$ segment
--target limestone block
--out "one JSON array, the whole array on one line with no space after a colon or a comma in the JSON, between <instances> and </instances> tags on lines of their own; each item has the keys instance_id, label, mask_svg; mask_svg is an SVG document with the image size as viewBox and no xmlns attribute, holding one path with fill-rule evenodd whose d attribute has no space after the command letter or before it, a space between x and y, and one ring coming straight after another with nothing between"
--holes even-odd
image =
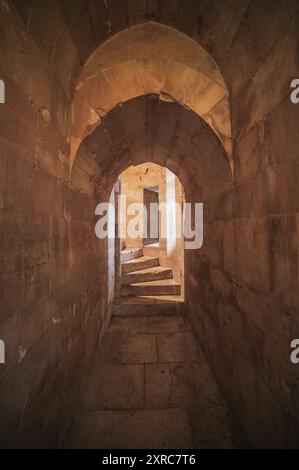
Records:
<instances>
[{"instance_id":1,"label":"limestone block","mask_svg":"<svg viewBox=\"0 0 299 470\"><path fill-rule=\"evenodd\" d=\"M230 296L232 292L232 281L223 273L217 269L213 268L211 270L211 279L213 288L217 291L220 292L223 297L230 297Z\"/></svg>"},{"instance_id":2,"label":"limestone block","mask_svg":"<svg viewBox=\"0 0 299 470\"><path fill-rule=\"evenodd\" d=\"M298 255L295 244L295 239L298 233L297 217L294 215L289 217L279 216L269 218L269 235L270 257L270 270L271 290L275 296L276 301L280 304L282 309L296 310L298 306L298 289L296 288L297 278L296 274L298 267Z\"/></svg>"},{"instance_id":3,"label":"limestone block","mask_svg":"<svg viewBox=\"0 0 299 470\"><path fill-rule=\"evenodd\" d=\"M111 146L111 140L107 131L104 126L100 126L86 139L85 144L99 166L103 163L110 157L113 152Z\"/></svg>"},{"instance_id":4,"label":"limestone block","mask_svg":"<svg viewBox=\"0 0 299 470\"><path fill-rule=\"evenodd\" d=\"M35 0L32 4L30 11L29 28L32 35L41 52L58 79L67 96L70 98L78 70L80 66L80 61L77 50L70 33L67 27L58 1L56 0L46 4L41 0ZM47 21L40 21L43 14L47 19Z\"/></svg>"},{"instance_id":5,"label":"limestone block","mask_svg":"<svg viewBox=\"0 0 299 470\"><path fill-rule=\"evenodd\" d=\"M4 212L3 217L3 227L2 248L3 254L1 258L1 270L6 272L20 270L32 267L39 264L46 264L50 262L49 244L50 230L50 225L51 221L45 217L34 217L30 214L25 215L9 212Z\"/></svg>"},{"instance_id":6,"label":"limestone block","mask_svg":"<svg viewBox=\"0 0 299 470\"><path fill-rule=\"evenodd\" d=\"M289 93L291 80L296 76L298 69L298 59L295 45L297 36L296 23L294 20L288 28L283 38L278 43L268 56L264 64L259 68L250 84L238 98L236 104L236 111L239 121L238 128L248 129L258 122L286 97Z\"/></svg>"},{"instance_id":7,"label":"limestone block","mask_svg":"<svg viewBox=\"0 0 299 470\"><path fill-rule=\"evenodd\" d=\"M144 0L139 1L137 0L128 0L128 11L129 23L130 25L134 25L144 21L147 11L147 2Z\"/></svg>"},{"instance_id":8,"label":"limestone block","mask_svg":"<svg viewBox=\"0 0 299 470\"><path fill-rule=\"evenodd\" d=\"M119 103L121 99L118 93L118 90L113 87L112 83L104 72L97 73L91 78L87 82L83 82L82 86L78 89L78 93L80 93L80 99L85 99L90 107L92 107L100 116L104 116L106 114Z\"/></svg>"},{"instance_id":9,"label":"limestone block","mask_svg":"<svg viewBox=\"0 0 299 470\"><path fill-rule=\"evenodd\" d=\"M105 448L110 447L112 442L112 447L129 447L131 442L134 442L135 447L142 449L149 447L152 448L161 448L164 446L168 448L176 448L181 446L185 448L192 448L192 439L189 418L185 410L177 409L169 409L163 411L153 410L125 411L120 414L118 411L106 411L86 412L78 416L75 429L71 429L67 444L67 448L83 448L99 446ZM91 426L95 431L91 442L88 431ZM111 441L111 435L113 435L113 441ZM167 429L166 436L164 430ZM114 429L115 433L111 434ZM82 430L78 433L78 429ZM130 431L128 434L128 427Z\"/></svg>"},{"instance_id":10,"label":"limestone block","mask_svg":"<svg viewBox=\"0 0 299 470\"><path fill-rule=\"evenodd\" d=\"M4 197L5 187L6 167L6 152L4 148L1 149L0 160L0 209L3 209L4 207Z\"/></svg>"},{"instance_id":11,"label":"limestone block","mask_svg":"<svg viewBox=\"0 0 299 470\"><path fill-rule=\"evenodd\" d=\"M29 33L21 19L15 11L13 4L6 9L4 2L1 8L1 27L0 38L3 49L3 53L1 57L1 65L10 77L14 77L14 84L39 108L44 108L50 111L51 93L51 78L46 61L42 56L32 37Z\"/></svg>"},{"instance_id":12,"label":"limestone block","mask_svg":"<svg viewBox=\"0 0 299 470\"><path fill-rule=\"evenodd\" d=\"M32 212L32 201L31 182L34 169L33 163L19 157L19 153L16 149L8 148L7 146L6 171L6 177L4 199L4 207L11 211L18 212ZM27 196L26 200L24 197L25 193Z\"/></svg>"},{"instance_id":13,"label":"limestone block","mask_svg":"<svg viewBox=\"0 0 299 470\"><path fill-rule=\"evenodd\" d=\"M99 2L96 0L87 0L87 7L92 27L96 40L96 44L98 45L105 41L112 32L112 24L111 26L112 18L112 11L111 6L115 3L114 1L107 3L103 2ZM124 18L121 14L124 5L121 5L121 2L117 2L119 9L119 18L122 22Z\"/></svg>"},{"instance_id":14,"label":"limestone block","mask_svg":"<svg viewBox=\"0 0 299 470\"><path fill-rule=\"evenodd\" d=\"M248 0L243 0L241 1L235 0L229 4L222 2L212 1L214 2L208 2L201 15L200 16L199 39L202 46L207 48L222 68L225 63L225 53L230 49L243 17L249 7L250 1Z\"/></svg>"},{"instance_id":15,"label":"limestone block","mask_svg":"<svg viewBox=\"0 0 299 470\"><path fill-rule=\"evenodd\" d=\"M164 87L167 71L168 63L165 59L147 58L142 59L137 59L136 61L137 73L140 78L145 94L152 93L160 94L162 90L166 87Z\"/></svg>"},{"instance_id":16,"label":"limestone block","mask_svg":"<svg viewBox=\"0 0 299 470\"><path fill-rule=\"evenodd\" d=\"M298 131L296 123L298 122L299 116L299 106L292 104L289 95L285 99L269 113L267 117L268 131L266 137L266 142L269 154L269 157L273 163L279 163L291 159L299 159L297 140Z\"/></svg>"},{"instance_id":17,"label":"limestone block","mask_svg":"<svg viewBox=\"0 0 299 470\"><path fill-rule=\"evenodd\" d=\"M177 2L171 2L171 3L167 0L160 0L160 17L162 22L166 24L170 24L171 25L175 23L176 16L177 10Z\"/></svg>"},{"instance_id":18,"label":"limestone block","mask_svg":"<svg viewBox=\"0 0 299 470\"><path fill-rule=\"evenodd\" d=\"M258 124L248 131L248 133L244 134L237 141L235 149L235 157L238 162L237 179L241 182L246 181L256 175L261 165L261 161L265 158L265 154L263 152L263 143L261 140L261 126Z\"/></svg>"},{"instance_id":19,"label":"limestone block","mask_svg":"<svg viewBox=\"0 0 299 470\"><path fill-rule=\"evenodd\" d=\"M127 100L136 96L140 96L144 94L144 89L141 81L138 72L137 66L135 61L130 60L109 68L104 71L106 77L107 77L113 88L122 101L127 101Z\"/></svg>"},{"instance_id":20,"label":"limestone block","mask_svg":"<svg viewBox=\"0 0 299 470\"><path fill-rule=\"evenodd\" d=\"M126 409L135 408L133 409L143 408L144 404L144 365L138 364L107 364L93 370L89 378L88 384L83 399L83 406L88 409L106 410L109 409Z\"/></svg>"},{"instance_id":21,"label":"limestone block","mask_svg":"<svg viewBox=\"0 0 299 470\"><path fill-rule=\"evenodd\" d=\"M31 267L16 271L9 271L1 274L1 296L2 300L1 311L1 316L4 320L7 318L17 310L33 302L37 299L47 294L50 288L50 264L38 264Z\"/></svg>"},{"instance_id":22,"label":"limestone block","mask_svg":"<svg viewBox=\"0 0 299 470\"><path fill-rule=\"evenodd\" d=\"M1 139L9 141L9 143L19 147L21 150L26 152L27 158L34 159L35 147L35 136L37 117L37 110L32 105L32 104L6 76L7 75L1 75L5 81L6 89L6 104L1 104L0 111L0 133Z\"/></svg>"},{"instance_id":23,"label":"limestone block","mask_svg":"<svg viewBox=\"0 0 299 470\"><path fill-rule=\"evenodd\" d=\"M268 177L266 172L261 172L255 179L250 182L251 190L251 202L250 200L251 207L250 212L253 216L258 217L264 216L269 213L268 206L268 195L265 188L267 188L268 182ZM279 205L281 202L279 200Z\"/></svg>"},{"instance_id":24,"label":"limestone block","mask_svg":"<svg viewBox=\"0 0 299 470\"><path fill-rule=\"evenodd\" d=\"M258 52L254 28L253 24L243 19L237 31L230 48L225 56L222 60L222 67L227 81L230 85L232 96L235 98L240 95L243 89L246 88L246 84L255 73L260 64L260 58Z\"/></svg>"},{"instance_id":25,"label":"limestone block","mask_svg":"<svg viewBox=\"0 0 299 470\"><path fill-rule=\"evenodd\" d=\"M42 169L48 172L57 178L63 180L65 170L68 166L67 155L68 157L68 147L65 141L57 131L53 127L50 123L46 123L41 116L39 116L36 134L36 155L37 165Z\"/></svg>"},{"instance_id":26,"label":"limestone block","mask_svg":"<svg viewBox=\"0 0 299 470\"><path fill-rule=\"evenodd\" d=\"M95 49L96 45L94 34L92 29L90 26L90 18L87 7L86 3L82 0L78 1L75 5L71 0L63 0L59 2L68 27L70 28L71 33L75 32L72 36L79 54L82 63L84 63L89 56L93 51Z\"/></svg>"},{"instance_id":27,"label":"limestone block","mask_svg":"<svg viewBox=\"0 0 299 470\"><path fill-rule=\"evenodd\" d=\"M71 111L70 102L65 94L65 93L56 80L52 80L51 97L51 117L54 126L60 134L63 137L67 140L69 138L71 130Z\"/></svg>"},{"instance_id":28,"label":"limestone block","mask_svg":"<svg viewBox=\"0 0 299 470\"><path fill-rule=\"evenodd\" d=\"M260 57L264 61L272 46L278 41L286 27L287 27L294 16L298 11L298 5L295 0L287 3L287 5L283 3L278 3L273 0L269 3L260 2L256 0L251 5L247 12L248 21L253 25L257 45Z\"/></svg>"},{"instance_id":29,"label":"limestone block","mask_svg":"<svg viewBox=\"0 0 299 470\"><path fill-rule=\"evenodd\" d=\"M93 202L91 202L89 198L86 194L67 190L65 192L65 208L68 215L71 219L80 220L90 221L94 217L94 213L95 209Z\"/></svg>"},{"instance_id":30,"label":"limestone block","mask_svg":"<svg viewBox=\"0 0 299 470\"><path fill-rule=\"evenodd\" d=\"M105 129L108 133L112 146L114 152L117 157L123 150L128 148L128 143L125 125L122 113L122 111L116 108L110 112L105 118L103 122Z\"/></svg>"},{"instance_id":31,"label":"limestone block","mask_svg":"<svg viewBox=\"0 0 299 470\"><path fill-rule=\"evenodd\" d=\"M69 229L67 221L64 219L59 219L53 218L51 225L51 289L55 290L57 287L61 287L68 281L70 260L69 251Z\"/></svg>"}]
</instances>

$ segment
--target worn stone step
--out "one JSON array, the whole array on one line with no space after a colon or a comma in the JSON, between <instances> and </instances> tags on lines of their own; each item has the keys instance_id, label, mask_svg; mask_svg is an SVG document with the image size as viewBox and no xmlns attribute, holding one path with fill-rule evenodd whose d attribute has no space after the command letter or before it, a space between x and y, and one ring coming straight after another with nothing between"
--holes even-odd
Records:
<instances>
[{"instance_id":1,"label":"worn stone step","mask_svg":"<svg viewBox=\"0 0 299 470\"><path fill-rule=\"evenodd\" d=\"M165 280L136 283L125 286L122 287L122 296L133 296L140 295L144 296L159 295L181 295L181 285L172 279L165 279Z\"/></svg>"},{"instance_id":2,"label":"worn stone step","mask_svg":"<svg viewBox=\"0 0 299 470\"><path fill-rule=\"evenodd\" d=\"M183 299L179 296L166 296L158 297L126 296L115 300L113 307L113 316L125 317L128 316L138 316L143 315L147 316L162 315L185 314L185 305Z\"/></svg>"},{"instance_id":3,"label":"worn stone step","mask_svg":"<svg viewBox=\"0 0 299 470\"><path fill-rule=\"evenodd\" d=\"M172 279L173 275L172 269L159 266L151 268L148 268L129 273L122 276L122 285L126 285L130 284L143 282L150 281L168 279Z\"/></svg>"},{"instance_id":4,"label":"worn stone step","mask_svg":"<svg viewBox=\"0 0 299 470\"><path fill-rule=\"evenodd\" d=\"M143 256L143 251L142 249L138 249L134 248L136 249L126 249L122 251L121 252L121 263L125 263L132 260L137 259Z\"/></svg>"},{"instance_id":5,"label":"worn stone step","mask_svg":"<svg viewBox=\"0 0 299 470\"><path fill-rule=\"evenodd\" d=\"M125 274L149 268L153 268L154 267L159 266L159 258L157 257L148 257L142 256L142 257L126 262L122 264L122 274Z\"/></svg>"}]
</instances>

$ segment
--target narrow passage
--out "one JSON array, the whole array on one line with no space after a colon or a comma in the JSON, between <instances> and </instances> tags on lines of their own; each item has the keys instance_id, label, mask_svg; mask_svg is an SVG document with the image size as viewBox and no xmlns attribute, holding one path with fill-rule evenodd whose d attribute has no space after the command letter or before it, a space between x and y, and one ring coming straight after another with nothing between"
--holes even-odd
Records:
<instances>
[{"instance_id":1,"label":"narrow passage","mask_svg":"<svg viewBox=\"0 0 299 470\"><path fill-rule=\"evenodd\" d=\"M114 317L96 356L94 365L84 392L80 409L71 426L64 445L68 448L179 448L183 449L198 448L235 448L239 446L239 440L231 413L219 390L207 363L194 337L187 319L184 315L178 314L168 315L163 314L151 316L136 316Z\"/></svg>"}]
</instances>

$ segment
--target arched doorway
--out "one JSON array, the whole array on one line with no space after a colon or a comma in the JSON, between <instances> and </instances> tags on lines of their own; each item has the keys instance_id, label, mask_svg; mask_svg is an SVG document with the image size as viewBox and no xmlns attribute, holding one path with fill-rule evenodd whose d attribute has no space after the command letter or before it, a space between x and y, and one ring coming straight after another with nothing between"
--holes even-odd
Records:
<instances>
[{"instance_id":1,"label":"arched doorway","mask_svg":"<svg viewBox=\"0 0 299 470\"><path fill-rule=\"evenodd\" d=\"M212 130L197 114L177 103L171 102L166 102L156 95L144 95L118 105L105 116L100 123L81 145L75 167L79 164L80 158L88 156L97 172L94 176L95 184L95 205L109 200L113 188L120 174L128 168L148 162L156 164L166 168L178 177L184 188L184 195L187 203L203 203L205 213L204 228L205 234L209 232L210 222L215 214L209 212L211 202L215 200L222 191L231 187L232 183L229 161L220 140ZM185 276L197 280L197 256L200 256L199 250L187 250L185 257ZM192 304L196 289L193 282L188 282L185 292L187 303ZM106 268L106 278L110 268L107 256L103 255L105 260ZM110 304L113 296L109 295ZM107 310L113 310L111 305Z\"/></svg>"},{"instance_id":2,"label":"arched doorway","mask_svg":"<svg viewBox=\"0 0 299 470\"><path fill-rule=\"evenodd\" d=\"M119 251L121 256L116 256L116 275L120 276L120 281L116 278L116 286L121 285L117 294L121 301L127 303L131 300L157 301L180 303L184 301L184 239L183 228L184 190L179 180L168 168L149 162L129 167L130 168L122 172L115 187L115 198L118 198L118 227L120 228L115 248L116 255Z\"/></svg>"},{"instance_id":3,"label":"arched doorway","mask_svg":"<svg viewBox=\"0 0 299 470\"><path fill-rule=\"evenodd\" d=\"M71 159L73 163L77 150L85 136L91 133L103 118L120 103L124 103L142 95L156 94L165 102L175 102L193 111L211 127L220 140L226 152L233 173L233 164L231 134L231 115L228 89L219 68L212 58L199 44L180 32L168 26L152 22L148 22L122 31L101 45L87 60L78 79L73 102L73 117Z\"/></svg>"}]
</instances>

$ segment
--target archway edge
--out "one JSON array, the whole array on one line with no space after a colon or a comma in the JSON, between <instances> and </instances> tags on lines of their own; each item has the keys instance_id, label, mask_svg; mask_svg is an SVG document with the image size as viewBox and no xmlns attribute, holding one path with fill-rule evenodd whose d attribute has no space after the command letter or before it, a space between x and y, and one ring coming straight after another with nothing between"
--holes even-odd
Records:
<instances>
[{"instance_id":1,"label":"archway edge","mask_svg":"<svg viewBox=\"0 0 299 470\"><path fill-rule=\"evenodd\" d=\"M148 22L126 29L118 33L98 47L86 62L78 79L73 102L71 148L71 167L78 149L84 138L92 132L104 116L116 106L138 96L152 93L157 94L164 100L177 102L183 106L192 110L208 123L219 138L226 152L232 171L233 169L231 119L231 113L228 89L220 70L213 59L198 43L178 30L160 23Z\"/></svg>"},{"instance_id":2,"label":"archway edge","mask_svg":"<svg viewBox=\"0 0 299 470\"><path fill-rule=\"evenodd\" d=\"M78 153L83 155L88 154L98 165L101 177L100 187L107 191L119 174L129 166L148 162L152 162L168 168L177 176L192 198L208 197L219 192L223 186L230 187L232 183L230 168L226 153L219 139L207 123L195 113L176 103L162 101L158 95L148 95L134 98L117 106L107 115L90 135L85 138Z\"/></svg>"}]
</instances>

